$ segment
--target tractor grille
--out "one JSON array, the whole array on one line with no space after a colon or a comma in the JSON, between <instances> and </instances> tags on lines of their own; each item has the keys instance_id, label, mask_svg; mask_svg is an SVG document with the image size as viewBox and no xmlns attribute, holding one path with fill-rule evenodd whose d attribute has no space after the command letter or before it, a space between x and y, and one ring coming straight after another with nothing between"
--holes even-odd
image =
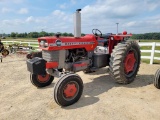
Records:
<instances>
[{"instance_id":1,"label":"tractor grille","mask_svg":"<svg viewBox=\"0 0 160 120\"><path fill-rule=\"evenodd\" d=\"M43 59L49 62L53 61L58 62L59 60L59 51L44 51L43 49L42 54Z\"/></svg>"}]
</instances>

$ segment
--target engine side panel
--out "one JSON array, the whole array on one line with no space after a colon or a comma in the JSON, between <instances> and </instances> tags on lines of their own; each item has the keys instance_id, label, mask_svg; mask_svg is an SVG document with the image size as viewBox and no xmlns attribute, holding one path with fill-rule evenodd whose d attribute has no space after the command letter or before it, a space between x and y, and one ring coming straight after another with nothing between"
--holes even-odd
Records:
<instances>
[{"instance_id":1,"label":"engine side panel","mask_svg":"<svg viewBox=\"0 0 160 120\"><path fill-rule=\"evenodd\" d=\"M65 64L65 62L67 55L67 51L65 50L60 50L59 53L60 53L59 56L60 60L59 58L59 63L58 68L64 68Z\"/></svg>"}]
</instances>

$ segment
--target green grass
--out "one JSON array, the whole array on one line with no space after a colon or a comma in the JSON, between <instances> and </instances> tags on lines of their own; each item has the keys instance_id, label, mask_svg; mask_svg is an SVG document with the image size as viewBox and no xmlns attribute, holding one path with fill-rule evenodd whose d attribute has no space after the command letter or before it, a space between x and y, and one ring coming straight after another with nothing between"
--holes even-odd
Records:
<instances>
[{"instance_id":1,"label":"green grass","mask_svg":"<svg viewBox=\"0 0 160 120\"><path fill-rule=\"evenodd\" d=\"M28 42L37 42L39 40L36 38L13 38L7 37L6 39L2 39L2 41L15 41Z\"/></svg>"},{"instance_id":2,"label":"green grass","mask_svg":"<svg viewBox=\"0 0 160 120\"><path fill-rule=\"evenodd\" d=\"M152 46L141 46L140 49L143 50L152 50ZM156 50L160 50L160 46L156 46L155 49Z\"/></svg>"},{"instance_id":3,"label":"green grass","mask_svg":"<svg viewBox=\"0 0 160 120\"><path fill-rule=\"evenodd\" d=\"M144 63L150 64L150 60L148 59L141 59L141 62ZM160 64L160 60L154 60L153 64Z\"/></svg>"},{"instance_id":4,"label":"green grass","mask_svg":"<svg viewBox=\"0 0 160 120\"><path fill-rule=\"evenodd\" d=\"M145 53L141 52L141 56L151 56L151 53ZM155 53L154 56L156 57L160 57L160 53Z\"/></svg>"},{"instance_id":5,"label":"green grass","mask_svg":"<svg viewBox=\"0 0 160 120\"><path fill-rule=\"evenodd\" d=\"M160 42L160 40L140 40L140 42Z\"/></svg>"}]
</instances>

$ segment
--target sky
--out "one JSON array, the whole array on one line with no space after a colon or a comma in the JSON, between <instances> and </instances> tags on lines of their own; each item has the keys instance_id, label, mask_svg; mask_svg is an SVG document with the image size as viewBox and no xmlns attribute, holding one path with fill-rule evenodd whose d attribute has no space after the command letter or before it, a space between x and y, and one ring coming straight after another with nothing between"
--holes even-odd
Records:
<instances>
[{"instance_id":1,"label":"sky","mask_svg":"<svg viewBox=\"0 0 160 120\"><path fill-rule=\"evenodd\" d=\"M64 32L73 33L74 28L73 19L73 15L77 9L82 8L81 14L82 20L81 28L82 26L82 33L91 33L92 29L96 28L102 31L102 33L117 33L117 24L118 22L118 32L120 33L125 30L129 33L137 33L160 32L160 0L0 0L0 33L7 33L16 32L20 33L29 32L38 32L42 31L51 32Z\"/></svg>"}]
</instances>

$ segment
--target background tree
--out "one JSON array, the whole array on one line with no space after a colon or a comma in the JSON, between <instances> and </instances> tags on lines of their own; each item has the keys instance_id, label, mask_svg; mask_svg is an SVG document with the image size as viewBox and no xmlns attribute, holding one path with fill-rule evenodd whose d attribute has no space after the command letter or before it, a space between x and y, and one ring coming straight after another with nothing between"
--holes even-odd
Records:
<instances>
[{"instance_id":1,"label":"background tree","mask_svg":"<svg viewBox=\"0 0 160 120\"><path fill-rule=\"evenodd\" d=\"M82 32L81 36L85 36L84 32L83 34Z\"/></svg>"},{"instance_id":2,"label":"background tree","mask_svg":"<svg viewBox=\"0 0 160 120\"><path fill-rule=\"evenodd\" d=\"M68 36L68 33L64 32L66 33L62 33L62 36Z\"/></svg>"},{"instance_id":3,"label":"background tree","mask_svg":"<svg viewBox=\"0 0 160 120\"><path fill-rule=\"evenodd\" d=\"M14 32L12 32L11 35L11 37L15 38L16 37L16 33Z\"/></svg>"},{"instance_id":4,"label":"background tree","mask_svg":"<svg viewBox=\"0 0 160 120\"><path fill-rule=\"evenodd\" d=\"M132 34L134 35L130 38L135 39L139 39L152 40L152 39L155 40L160 40L160 32L156 33L152 33L138 34Z\"/></svg>"},{"instance_id":5,"label":"background tree","mask_svg":"<svg viewBox=\"0 0 160 120\"><path fill-rule=\"evenodd\" d=\"M12 32L11 34L7 34L8 37L11 37L16 38L14 37L21 38L36 38L46 36L53 36L56 34L52 32L50 33L43 31L39 32L35 32L25 33L27 32L23 33L18 33ZM134 39L138 39L153 40L151 39L156 40L160 40L160 32L156 33L151 33L137 34L133 34L131 38ZM71 33L63 32L65 33L61 33L61 36L68 36L72 37L75 36ZM82 32L81 36L85 36L84 32L83 34Z\"/></svg>"},{"instance_id":6,"label":"background tree","mask_svg":"<svg viewBox=\"0 0 160 120\"><path fill-rule=\"evenodd\" d=\"M72 33L68 33L68 36L73 37L74 35Z\"/></svg>"}]
</instances>

